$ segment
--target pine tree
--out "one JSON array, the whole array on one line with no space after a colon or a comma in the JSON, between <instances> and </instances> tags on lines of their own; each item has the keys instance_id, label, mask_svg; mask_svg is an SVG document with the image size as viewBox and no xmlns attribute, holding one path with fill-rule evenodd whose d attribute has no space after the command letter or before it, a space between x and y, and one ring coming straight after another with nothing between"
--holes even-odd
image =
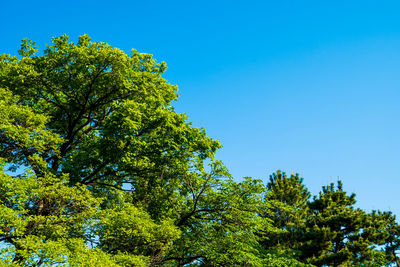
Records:
<instances>
[{"instance_id":1,"label":"pine tree","mask_svg":"<svg viewBox=\"0 0 400 267\"><path fill-rule=\"evenodd\" d=\"M267 194L265 198L266 203L270 204L270 209L263 215L272 221L273 225L279 230L267 234L261 243L264 248L276 250L287 253L292 253L294 256L299 246L299 241L298 237L300 229L304 226L308 213L308 208L307 204L310 197L310 193L303 183L303 178L300 178L298 174L292 174L289 178L286 173L279 170L277 172L272 174L267 185Z\"/></svg>"},{"instance_id":2,"label":"pine tree","mask_svg":"<svg viewBox=\"0 0 400 267\"><path fill-rule=\"evenodd\" d=\"M306 262L312 263L317 266L352 266L356 265L361 266L381 266L388 263L385 253L375 248L373 241L368 239L363 233L365 228L368 226L366 213L363 211L354 207L355 202L355 194L347 195L343 188L342 182L338 181L336 189L333 183L328 186L324 186L318 197L316 197L308 204L312 214L307 221L305 231L303 237L304 242L301 248L302 253L301 258Z\"/></svg>"},{"instance_id":3,"label":"pine tree","mask_svg":"<svg viewBox=\"0 0 400 267\"><path fill-rule=\"evenodd\" d=\"M390 212L375 211L375 210L368 214L367 213L366 221L366 225L362 234L363 237L372 241L376 247L383 247L386 254L386 257L390 263L396 264L396 266L400 266L400 261L397 253L400 247L400 225L396 221L396 217Z\"/></svg>"}]
</instances>

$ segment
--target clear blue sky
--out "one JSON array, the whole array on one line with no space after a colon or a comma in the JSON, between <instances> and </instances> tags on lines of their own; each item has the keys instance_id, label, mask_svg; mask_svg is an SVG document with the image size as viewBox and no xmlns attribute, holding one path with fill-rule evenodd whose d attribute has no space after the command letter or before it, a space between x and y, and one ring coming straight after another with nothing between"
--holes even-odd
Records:
<instances>
[{"instance_id":1,"label":"clear blue sky","mask_svg":"<svg viewBox=\"0 0 400 267\"><path fill-rule=\"evenodd\" d=\"M391 210L400 216L400 19L400 1L186 1L9 1L1 2L0 53L16 54L21 38L32 38L42 47L54 36L66 33L74 40L86 32L96 41L105 41L128 52L132 48L152 54L160 61L166 61L169 67L165 77L180 88L181 99L176 104L177 112L186 112L194 125L205 127L209 135L221 141L224 147L217 155L225 163L236 178L250 176L266 180L273 171L281 169L289 173L297 172L304 177L306 184L315 195L323 185L342 179L346 190L357 194L358 204L363 209Z\"/></svg>"}]
</instances>

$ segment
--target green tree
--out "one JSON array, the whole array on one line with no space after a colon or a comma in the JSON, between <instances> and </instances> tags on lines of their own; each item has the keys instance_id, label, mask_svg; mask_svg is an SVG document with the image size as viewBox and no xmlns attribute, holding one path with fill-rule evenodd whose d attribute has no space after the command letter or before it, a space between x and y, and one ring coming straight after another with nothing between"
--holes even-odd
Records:
<instances>
[{"instance_id":1,"label":"green tree","mask_svg":"<svg viewBox=\"0 0 400 267\"><path fill-rule=\"evenodd\" d=\"M274 227L272 232L263 230L259 234L261 238L259 242L265 249L279 253L289 255L298 258L298 249L301 243L299 237L302 233L309 211L307 204L310 197L310 193L303 183L303 178L300 178L298 174L292 175L288 177L285 172L279 170L271 175L267 184L267 193L265 197L265 202L269 207L261 213L264 218L271 220Z\"/></svg>"},{"instance_id":2,"label":"green tree","mask_svg":"<svg viewBox=\"0 0 400 267\"><path fill-rule=\"evenodd\" d=\"M264 188L259 181L248 179L240 183L234 182L221 162L214 160L214 154L221 144L207 136L204 129L192 127L185 115L176 113L171 104L178 98L177 87L168 83L162 76L166 68L165 63L157 63L151 55L132 51L130 55L105 43L92 42L88 36L81 36L75 44L65 35L54 39L41 55L36 55L38 50L32 41L24 40L19 51L20 56L0 55L0 157L1 161L0 180L0 260L2 265L23 266L108 266L189 265L224 266L228 265L257 266L263 265L285 266L294 261L282 255L268 253L258 245L256 233L260 228L266 229L273 228L269 221L263 220L259 215Z\"/></svg>"},{"instance_id":3,"label":"green tree","mask_svg":"<svg viewBox=\"0 0 400 267\"><path fill-rule=\"evenodd\" d=\"M179 230L165 218L167 211L162 209L170 190L181 174L189 169L192 158L204 159L212 155L219 146L218 142L206 137L204 130L193 128L186 122L185 116L175 113L170 104L176 97L176 87L168 84L160 75L166 68L164 63L156 63L150 55L132 52L131 56L104 43L94 43L86 36L80 37L77 44L68 41L66 35L54 39L41 56L33 56L37 50L32 41L23 41L20 52L21 58L2 54L0 64L1 109L0 134L0 155L5 169L18 173L3 174L1 189L7 192L1 200L3 219L1 225L1 239L12 256L12 264L37 265L59 263L81 258L71 256L70 252L77 250L69 246L71 238L76 238L85 246L91 242L96 253L102 250L110 259L127 251L109 246L115 238L110 231L108 218L112 218L119 223L120 230L129 226L136 240L143 239L149 242L158 237L157 245L144 246L132 255L146 256L142 261L156 261L171 241L179 236ZM125 221L115 219L126 215L120 211L119 206L136 214L136 221L124 226ZM147 225L145 233L133 231L141 225ZM104 210L108 211L109 217L103 218ZM138 257L132 257L132 261L138 261ZM50 253L53 248L61 248ZM135 205L137 210L128 205ZM84 247L79 251L87 251ZM50 243L57 242L57 246Z\"/></svg>"},{"instance_id":4,"label":"green tree","mask_svg":"<svg viewBox=\"0 0 400 267\"><path fill-rule=\"evenodd\" d=\"M372 238L368 238L364 231L369 225L368 218L365 212L354 207L355 201L355 194L348 195L343 189L342 181L338 181L336 189L333 183L328 186L324 186L318 197L315 197L309 204L311 215L307 222L303 237L304 242L301 248L303 260L311 263L317 266L381 266L389 263L384 251L377 249Z\"/></svg>"},{"instance_id":5,"label":"green tree","mask_svg":"<svg viewBox=\"0 0 400 267\"><path fill-rule=\"evenodd\" d=\"M277 227L279 230L273 240L269 237L269 244L276 247L276 246L280 245L287 248L296 249L298 245L296 239L297 232L304 224L308 214L308 202L311 195L303 183L303 178L300 178L298 174L292 175L288 177L285 172L278 171L272 174L267 185L267 194L265 200L270 203L271 207L266 215L269 218L273 221L273 225Z\"/></svg>"},{"instance_id":6,"label":"green tree","mask_svg":"<svg viewBox=\"0 0 400 267\"><path fill-rule=\"evenodd\" d=\"M390 263L396 264L396 266L400 266L400 260L397 254L400 247L400 225L396 221L396 217L390 212L373 211L366 216L366 225L363 231L362 235L365 239L372 240L375 246L383 247L386 254L386 257Z\"/></svg>"},{"instance_id":7,"label":"green tree","mask_svg":"<svg viewBox=\"0 0 400 267\"><path fill-rule=\"evenodd\" d=\"M267 194L264 201L271 207L261 215L272 220L272 232L262 231L260 243L266 249L289 255L296 259L305 263L311 263L318 266L380 266L394 264L398 264L397 252L399 247L399 227L394 216L389 212L375 211L368 213L354 207L355 201L355 194L347 195L340 180L336 189L333 184L323 188L322 192L310 202L310 194L297 174L289 177L283 172L279 171L272 174L267 185Z\"/></svg>"}]
</instances>

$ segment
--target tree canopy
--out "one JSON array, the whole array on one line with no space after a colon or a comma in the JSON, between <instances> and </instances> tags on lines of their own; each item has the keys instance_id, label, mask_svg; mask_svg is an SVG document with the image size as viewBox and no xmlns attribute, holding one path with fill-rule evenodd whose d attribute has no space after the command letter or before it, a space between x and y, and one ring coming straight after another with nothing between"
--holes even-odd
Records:
<instances>
[{"instance_id":1,"label":"tree canopy","mask_svg":"<svg viewBox=\"0 0 400 267\"><path fill-rule=\"evenodd\" d=\"M22 40L19 56L0 55L0 260L1 266L313 266L355 264L366 266L388 265L399 261L396 252L400 245L399 238L400 228L391 212L374 211L370 213L354 208L355 195L347 196L340 182L336 191L333 185L324 188L320 195L311 201L309 192L298 175L287 176L280 171L272 175L266 187L261 181L247 177L239 181L233 179L224 165L214 157L221 143L207 136L205 129L193 127L185 115L175 112L172 103L178 99L177 87L168 83L162 76L167 68L164 62L159 63L150 55L133 50L128 54L105 43L91 41L87 35L81 36L76 44L65 35L53 39L41 54L32 40Z\"/></svg>"}]
</instances>

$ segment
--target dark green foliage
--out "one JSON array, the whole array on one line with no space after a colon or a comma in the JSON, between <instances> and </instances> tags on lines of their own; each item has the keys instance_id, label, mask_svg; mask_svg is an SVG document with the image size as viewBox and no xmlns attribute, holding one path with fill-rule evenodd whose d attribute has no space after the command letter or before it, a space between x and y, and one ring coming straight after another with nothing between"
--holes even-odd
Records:
<instances>
[{"instance_id":1,"label":"dark green foliage","mask_svg":"<svg viewBox=\"0 0 400 267\"><path fill-rule=\"evenodd\" d=\"M387 258L391 262L395 262L397 266L400 266L400 261L397 255L398 251L400 247L400 225L396 222L396 218L391 212L371 211L373 213L367 214L366 221L366 226L362 235L366 239L372 240L376 245L383 247Z\"/></svg>"},{"instance_id":2,"label":"dark green foliage","mask_svg":"<svg viewBox=\"0 0 400 267\"><path fill-rule=\"evenodd\" d=\"M317 266L381 266L393 264L398 262L397 252L399 248L399 226L396 222L395 217L389 212L374 211L369 214L355 207L355 194L348 195L343 189L342 181L338 181L337 188L333 184L323 187L319 195L310 200L310 194L303 184L303 180L297 175L288 176L279 170L272 174L267 185L267 194L264 201L271 207L260 214L265 218L270 219L274 227L271 232L263 230L258 233L260 237L260 243L264 249L291 256L304 263L308 263Z\"/></svg>"},{"instance_id":3,"label":"dark green foliage","mask_svg":"<svg viewBox=\"0 0 400 267\"><path fill-rule=\"evenodd\" d=\"M277 250L287 254L296 254L300 244L298 239L299 229L303 227L309 212L307 204L311 195L303 184L303 180L298 174L288 177L285 172L278 171L272 174L267 185L267 194L264 200L271 206L263 214L264 217L272 220L273 224L277 228L277 231L266 234L261 242L264 248Z\"/></svg>"},{"instance_id":4,"label":"dark green foliage","mask_svg":"<svg viewBox=\"0 0 400 267\"><path fill-rule=\"evenodd\" d=\"M365 214L360 210L354 208L355 200L355 194L348 196L343 190L340 180L336 190L334 184L324 187L318 197L314 197L313 201L308 204L311 211L311 217L307 222L305 236L306 244L302 246L302 257L306 259L317 266L328 265L336 266L353 263L353 254L352 248L356 246L363 247L361 236L360 236Z\"/></svg>"},{"instance_id":5,"label":"dark green foliage","mask_svg":"<svg viewBox=\"0 0 400 267\"><path fill-rule=\"evenodd\" d=\"M373 223L371 219L376 218L376 214L367 214L363 211L354 207L355 202L355 194L347 195L343 188L342 182L338 181L336 189L333 183L328 186L323 187L322 192L309 203L310 212L310 216L307 220L302 239L303 243L300 249L302 253L300 259L318 266L344 266L348 265L353 266L383 266L394 260L386 256L385 252L378 247L383 244L386 237L379 235L371 229Z\"/></svg>"}]
</instances>

